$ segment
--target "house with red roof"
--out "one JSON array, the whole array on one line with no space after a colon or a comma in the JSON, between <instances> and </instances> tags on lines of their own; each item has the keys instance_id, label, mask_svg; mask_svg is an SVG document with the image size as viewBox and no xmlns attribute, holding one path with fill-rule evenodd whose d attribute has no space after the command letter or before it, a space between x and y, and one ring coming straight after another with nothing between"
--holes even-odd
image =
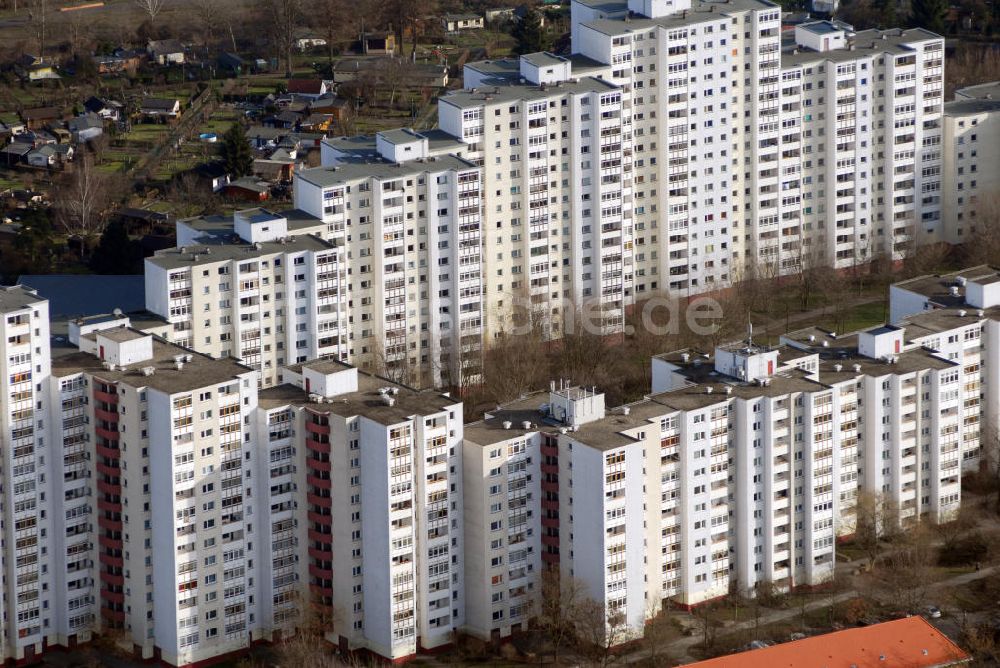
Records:
<instances>
[{"instance_id":1,"label":"house with red roof","mask_svg":"<svg viewBox=\"0 0 1000 668\"><path fill-rule=\"evenodd\" d=\"M923 617L913 616L869 626L844 630L688 664L686 668L944 668L971 663L971 657Z\"/></svg>"}]
</instances>

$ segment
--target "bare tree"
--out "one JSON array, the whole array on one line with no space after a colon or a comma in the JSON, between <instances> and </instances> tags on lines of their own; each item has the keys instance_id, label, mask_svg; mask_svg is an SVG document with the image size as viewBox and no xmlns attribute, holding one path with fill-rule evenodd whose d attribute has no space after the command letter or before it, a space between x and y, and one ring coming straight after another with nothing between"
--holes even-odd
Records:
<instances>
[{"instance_id":1,"label":"bare tree","mask_svg":"<svg viewBox=\"0 0 1000 668\"><path fill-rule=\"evenodd\" d=\"M584 653L590 660L592 664L605 668L615 662L619 657L615 649L633 638L634 634L628 624L624 611L607 609L603 604L588 598L581 607L580 619L577 624L577 633Z\"/></svg>"},{"instance_id":2,"label":"bare tree","mask_svg":"<svg viewBox=\"0 0 1000 668\"><path fill-rule=\"evenodd\" d=\"M262 12L262 17L272 38L276 49L280 57L285 61L286 71L286 76L291 77L293 70L293 50L295 39L295 32L303 18L303 7L302 0L260 0L260 8Z\"/></svg>"},{"instance_id":3,"label":"bare tree","mask_svg":"<svg viewBox=\"0 0 1000 668\"><path fill-rule=\"evenodd\" d=\"M163 9L166 0L134 0L140 9L148 15L151 22L155 22L157 17Z\"/></svg>"},{"instance_id":4,"label":"bare tree","mask_svg":"<svg viewBox=\"0 0 1000 668\"><path fill-rule=\"evenodd\" d=\"M29 22L33 30L35 36L37 49L39 57L43 57L47 45L49 13L49 0L27 0L28 16Z\"/></svg>"},{"instance_id":5,"label":"bare tree","mask_svg":"<svg viewBox=\"0 0 1000 668\"><path fill-rule=\"evenodd\" d=\"M376 79L377 85L389 93L389 97L387 105L391 109L394 105L397 92L413 75L413 65L409 60L399 57L388 57L380 60L373 73Z\"/></svg>"},{"instance_id":6,"label":"bare tree","mask_svg":"<svg viewBox=\"0 0 1000 668\"><path fill-rule=\"evenodd\" d=\"M985 422L982 427L980 438L981 447L980 470L988 481L988 487L995 495L994 511L1000 516L1000 427Z\"/></svg>"},{"instance_id":7,"label":"bare tree","mask_svg":"<svg viewBox=\"0 0 1000 668\"><path fill-rule=\"evenodd\" d=\"M553 646L554 661L558 663L561 649L570 641L576 638L581 628L585 627L592 621L593 611L593 602L587 595L586 586L578 580L562 576L558 569L550 568L543 572L541 580L541 588L537 619L538 623L546 632Z\"/></svg>"},{"instance_id":8,"label":"bare tree","mask_svg":"<svg viewBox=\"0 0 1000 668\"><path fill-rule=\"evenodd\" d=\"M652 665L665 665L669 663L667 651L680 635L678 626L673 621L663 610L658 610L659 605L652 603L647 613L647 618L643 634L643 645L647 652Z\"/></svg>"},{"instance_id":9,"label":"bare tree","mask_svg":"<svg viewBox=\"0 0 1000 668\"><path fill-rule=\"evenodd\" d=\"M997 262L1000 257L1000 191L994 191L980 196L976 203L975 218L970 223L969 228L970 234L968 239L963 245L962 257L966 265L975 265L993 262Z\"/></svg>"},{"instance_id":10,"label":"bare tree","mask_svg":"<svg viewBox=\"0 0 1000 668\"><path fill-rule=\"evenodd\" d=\"M81 258L85 258L89 244L102 233L106 224L108 209L113 198L112 189L113 184L108 177L94 166L92 157L84 156L77 163L67 182L55 190L53 206L57 222L64 228L68 236L79 241Z\"/></svg>"},{"instance_id":11,"label":"bare tree","mask_svg":"<svg viewBox=\"0 0 1000 668\"><path fill-rule=\"evenodd\" d=\"M855 543L864 554L868 562L868 570L873 569L882 552L882 542L898 533L899 525L898 509L893 501L881 493L863 490L858 493L855 510L853 531Z\"/></svg>"},{"instance_id":12,"label":"bare tree","mask_svg":"<svg viewBox=\"0 0 1000 668\"><path fill-rule=\"evenodd\" d=\"M883 563L869 576L875 589L880 592L882 599L907 611L915 611L926 602L930 585L935 581L935 572L932 567L933 563L934 550L931 531L925 524L918 524L901 534L893 544L892 549L883 558Z\"/></svg>"}]
</instances>

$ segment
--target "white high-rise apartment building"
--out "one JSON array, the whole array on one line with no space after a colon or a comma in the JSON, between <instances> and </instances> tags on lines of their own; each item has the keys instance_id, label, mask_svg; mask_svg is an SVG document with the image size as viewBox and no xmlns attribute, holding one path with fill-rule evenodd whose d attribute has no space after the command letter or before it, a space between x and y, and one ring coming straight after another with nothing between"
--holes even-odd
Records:
<instances>
[{"instance_id":1,"label":"white high-rise apartment building","mask_svg":"<svg viewBox=\"0 0 1000 668\"><path fill-rule=\"evenodd\" d=\"M981 267L953 276L916 279L893 288L894 324L841 336L811 328L786 335L776 350L745 343L718 347L712 355L689 349L653 358L653 393L641 401L606 411L601 393L564 385L489 412L485 420L466 426L464 445L467 596L466 630L483 638L505 636L523 627L541 592L541 569L550 565L578 583L635 633L666 598L687 606L768 583L779 588L820 584L833 574L836 538L854 532L856 499L861 491L882 497L898 508L899 521L948 519L959 507L961 470L977 466L983 424L996 428L1000 407L991 383L1000 382L1000 276L995 268ZM940 291L952 298L947 305L933 297Z\"/></svg>"},{"instance_id":2,"label":"white high-rise apartment building","mask_svg":"<svg viewBox=\"0 0 1000 668\"><path fill-rule=\"evenodd\" d=\"M331 166L296 172L295 211L276 213L263 209L238 210L232 218L212 217L178 221L178 247L157 253L146 261L146 307L170 324L161 331L172 341L216 357L233 357L259 371L263 388L277 383L279 367L322 357L349 362L400 380L426 386L467 383L478 377L482 334L482 284L479 168L459 157L437 154L440 143L454 149L455 140L436 140L432 147L427 137L403 131L380 134L369 143L356 141L341 150L326 147Z\"/></svg>"},{"instance_id":3,"label":"white high-rise apartment building","mask_svg":"<svg viewBox=\"0 0 1000 668\"><path fill-rule=\"evenodd\" d=\"M0 628L0 659L27 660L41 653L48 644L64 643L73 632L67 629L68 620L57 612L56 605L65 599L68 575L77 565L50 558L63 543L65 525L56 512L62 510L62 497L53 502L53 492L48 486L59 484L43 465L45 461L63 463L62 453L57 449L51 454L45 428L50 410L50 399L46 391L50 370L48 303L26 287L0 287L0 445L2 449L2 488L4 493L0 504L3 520L3 581L2 592L3 616ZM90 622L84 620L78 625L87 627Z\"/></svg>"},{"instance_id":4,"label":"white high-rise apartment building","mask_svg":"<svg viewBox=\"0 0 1000 668\"><path fill-rule=\"evenodd\" d=\"M464 626L465 592L462 496L462 404L441 394L399 386L332 360L319 360L282 369L283 385L262 391L257 416L261 466L270 466L256 495L270 500L270 513L256 534L271 546L271 558L261 561L261 597L275 628L294 626L304 605L327 624L327 639L345 650L362 650L395 661L451 642L454 631Z\"/></svg>"},{"instance_id":5,"label":"white high-rise apartment building","mask_svg":"<svg viewBox=\"0 0 1000 668\"><path fill-rule=\"evenodd\" d=\"M121 642L144 658L153 657L174 665L192 664L244 649L260 632L256 625L251 553L253 502L254 435L250 419L257 405L257 372L228 359L218 360L179 347L130 327L128 318L112 317L72 325L53 359L51 394L62 402L62 414L51 422L62 425L61 437L53 439L66 453L50 476L66 483L56 498L65 504L65 544L68 580L59 611L70 635L81 631L120 634ZM74 456L81 443L85 447L86 457ZM94 620L92 624L77 623L84 614ZM81 497L87 510L76 512Z\"/></svg>"},{"instance_id":6,"label":"white high-rise apartment building","mask_svg":"<svg viewBox=\"0 0 1000 668\"><path fill-rule=\"evenodd\" d=\"M957 244L968 242L974 233L981 213L991 215L1000 204L1000 81L958 89L955 93L955 100L944 104L944 146L942 214L946 224L947 242Z\"/></svg>"},{"instance_id":7,"label":"white high-rise apartment building","mask_svg":"<svg viewBox=\"0 0 1000 668\"><path fill-rule=\"evenodd\" d=\"M323 624L329 643L396 661L448 643L456 631L494 639L524 629L536 612L546 569L572 579L632 633L666 600L693 606L733 590L820 584L832 574L836 538L853 532L858 493L878 494L899 509L899 522L950 517L961 503L960 473L979 464L984 438L994 438L1000 418L1000 269L982 266L943 276L920 277L892 286L889 325L841 336L813 328L787 334L774 350L743 343L655 356L650 394L641 401L607 410L602 393L564 383L487 413L486 418L464 428L462 402L430 390L415 390L366 373L333 358L280 366L275 384L259 390L257 371L230 358L213 359L139 330L125 315L98 316L55 326L50 347L47 302L23 287L0 290L3 357L3 438L10 446L2 506L14 551L6 556L4 658L25 661L54 645L70 646L108 632L140 656L185 666L243 651L255 641L278 639L303 624ZM59 555L46 569L43 555Z\"/></svg>"}]
</instances>

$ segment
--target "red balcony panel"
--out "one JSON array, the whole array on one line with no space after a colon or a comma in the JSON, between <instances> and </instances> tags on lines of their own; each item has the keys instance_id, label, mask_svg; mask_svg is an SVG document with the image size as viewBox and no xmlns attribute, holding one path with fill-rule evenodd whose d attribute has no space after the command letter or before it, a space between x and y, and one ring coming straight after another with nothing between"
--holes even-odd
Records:
<instances>
[{"instance_id":1,"label":"red balcony panel","mask_svg":"<svg viewBox=\"0 0 1000 668\"><path fill-rule=\"evenodd\" d=\"M307 419L305 422L305 427L307 431L311 433L329 435L330 433L330 429L329 425L319 425L315 424Z\"/></svg>"},{"instance_id":2,"label":"red balcony panel","mask_svg":"<svg viewBox=\"0 0 1000 668\"><path fill-rule=\"evenodd\" d=\"M541 539L542 544L548 546L558 546L560 542L559 537L555 536L543 535Z\"/></svg>"},{"instance_id":3,"label":"red balcony panel","mask_svg":"<svg viewBox=\"0 0 1000 668\"><path fill-rule=\"evenodd\" d=\"M101 589L100 594L101 602L118 603L124 603L124 592L115 592Z\"/></svg>"},{"instance_id":4,"label":"red balcony panel","mask_svg":"<svg viewBox=\"0 0 1000 668\"><path fill-rule=\"evenodd\" d=\"M120 502L116 502L110 501L102 497L98 497L97 504L98 509L103 511L120 512L122 508Z\"/></svg>"},{"instance_id":5,"label":"red balcony panel","mask_svg":"<svg viewBox=\"0 0 1000 668\"><path fill-rule=\"evenodd\" d=\"M102 462L97 462L96 467L97 471L103 475L105 475L116 478L120 476L121 470L120 468L106 465Z\"/></svg>"},{"instance_id":6,"label":"red balcony panel","mask_svg":"<svg viewBox=\"0 0 1000 668\"><path fill-rule=\"evenodd\" d=\"M324 534L313 529L309 529L307 533L309 541L312 541L323 544L332 544L332 534Z\"/></svg>"},{"instance_id":7,"label":"red balcony panel","mask_svg":"<svg viewBox=\"0 0 1000 668\"><path fill-rule=\"evenodd\" d=\"M111 586L117 586L119 587L124 586L124 576L122 575L103 572L100 575L101 582Z\"/></svg>"},{"instance_id":8,"label":"red balcony panel","mask_svg":"<svg viewBox=\"0 0 1000 668\"><path fill-rule=\"evenodd\" d=\"M115 549L122 549L122 539L111 538L99 532L98 537L98 542L101 547Z\"/></svg>"},{"instance_id":9,"label":"red balcony panel","mask_svg":"<svg viewBox=\"0 0 1000 668\"><path fill-rule=\"evenodd\" d=\"M95 426L95 432L98 437L106 439L117 443L119 436L119 432L105 429L99 426Z\"/></svg>"},{"instance_id":10,"label":"red balcony panel","mask_svg":"<svg viewBox=\"0 0 1000 668\"><path fill-rule=\"evenodd\" d=\"M121 458L121 453L119 449L107 447L98 443L95 447L96 453L98 457L104 457L116 461Z\"/></svg>"},{"instance_id":11,"label":"red balcony panel","mask_svg":"<svg viewBox=\"0 0 1000 668\"><path fill-rule=\"evenodd\" d=\"M325 551L310 547L308 550L308 555L311 559L319 561L330 561L332 558L332 551Z\"/></svg>"},{"instance_id":12,"label":"red balcony panel","mask_svg":"<svg viewBox=\"0 0 1000 668\"><path fill-rule=\"evenodd\" d=\"M306 435L305 442L306 447L311 451L323 454L329 454L331 450L329 442L325 443L321 442L310 435Z\"/></svg>"},{"instance_id":13,"label":"red balcony panel","mask_svg":"<svg viewBox=\"0 0 1000 668\"><path fill-rule=\"evenodd\" d=\"M550 464L541 464L541 472L544 474L551 474L558 475L559 470L558 465Z\"/></svg>"},{"instance_id":14,"label":"red balcony panel","mask_svg":"<svg viewBox=\"0 0 1000 668\"><path fill-rule=\"evenodd\" d=\"M100 408L95 408L95 417L99 420L103 420L108 422L117 424L119 421L119 414L116 412L107 411Z\"/></svg>"},{"instance_id":15,"label":"red balcony panel","mask_svg":"<svg viewBox=\"0 0 1000 668\"><path fill-rule=\"evenodd\" d=\"M98 525L100 528L114 531L121 531L123 527L123 524L121 520L115 520L102 517L98 517Z\"/></svg>"},{"instance_id":16,"label":"red balcony panel","mask_svg":"<svg viewBox=\"0 0 1000 668\"><path fill-rule=\"evenodd\" d=\"M323 508L328 508L332 507L332 499L329 497L325 497L312 493L307 493L306 498L308 504Z\"/></svg>"},{"instance_id":17,"label":"red balcony panel","mask_svg":"<svg viewBox=\"0 0 1000 668\"><path fill-rule=\"evenodd\" d=\"M307 456L306 463L308 468L313 471L322 471L327 472L331 470L331 463L328 461L321 461Z\"/></svg>"},{"instance_id":18,"label":"red balcony panel","mask_svg":"<svg viewBox=\"0 0 1000 668\"><path fill-rule=\"evenodd\" d=\"M327 569L321 568L313 564L310 564L308 570L310 576L321 579L331 579L332 575L332 569Z\"/></svg>"},{"instance_id":19,"label":"red balcony panel","mask_svg":"<svg viewBox=\"0 0 1000 668\"><path fill-rule=\"evenodd\" d=\"M545 499L541 501L541 506L543 510L548 510L559 511L559 500L551 500Z\"/></svg>"},{"instance_id":20,"label":"red balcony panel","mask_svg":"<svg viewBox=\"0 0 1000 668\"><path fill-rule=\"evenodd\" d=\"M332 485L332 481L328 479L322 479L312 475L307 475L307 484L308 484L319 489L330 489Z\"/></svg>"},{"instance_id":21,"label":"red balcony panel","mask_svg":"<svg viewBox=\"0 0 1000 668\"><path fill-rule=\"evenodd\" d=\"M314 523L325 526L329 526L332 525L332 516L319 513L310 510L307 514L307 518L310 523Z\"/></svg>"},{"instance_id":22,"label":"red balcony panel","mask_svg":"<svg viewBox=\"0 0 1000 668\"><path fill-rule=\"evenodd\" d=\"M558 457L558 448L554 445L542 444L540 447L540 452L542 456Z\"/></svg>"},{"instance_id":23,"label":"red balcony panel","mask_svg":"<svg viewBox=\"0 0 1000 668\"><path fill-rule=\"evenodd\" d=\"M120 495L122 490L120 483L108 482L102 479L97 479L97 490L103 494Z\"/></svg>"},{"instance_id":24,"label":"red balcony panel","mask_svg":"<svg viewBox=\"0 0 1000 668\"><path fill-rule=\"evenodd\" d=\"M104 392L95 389L93 393L94 399L98 401L102 401L111 404L118 404L118 395Z\"/></svg>"},{"instance_id":25,"label":"red balcony panel","mask_svg":"<svg viewBox=\"0 0 1000 668\"><path fill-rule=\"evenodd\" d=\"M559 522L558 518L550 518L543 517L541 520L541 526L548 528L555 528L559 527Z\"/></svg>"},{"instance_id":26,"label":"red balcony panel","mask_svg":"<svg viewBox=\"0 0 1000 668\"><path fill-rule=\"evenodd\" d=\"M98 556L100 563L106 565L114 567L123 567L123 558L120 556L114 556L101 551Z\"/></svg>"}]
</instances>

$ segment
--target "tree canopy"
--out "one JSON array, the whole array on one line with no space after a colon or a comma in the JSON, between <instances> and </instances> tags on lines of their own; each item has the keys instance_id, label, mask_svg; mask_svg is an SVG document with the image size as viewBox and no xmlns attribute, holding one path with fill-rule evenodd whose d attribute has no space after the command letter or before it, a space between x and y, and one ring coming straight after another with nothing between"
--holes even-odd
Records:
<instances>
[{"instance_id":1,"label":"tree canopy","mask_svg":"<svg viewBox=\"0 0 1000 668\"><path fill-rule=\"evenodd\" d=\"M234 179L249 175L252 171L254 157L243 126L238 123L234 123L224 136L221 148L221 153L227 174Z\"/></svg>"},{"instance_id":2,"label":"tree canopy","mask_svg":"<svg viewBox=\"0 0 1000 668\"><path fill-rule=\"evenodd\" d=\"M515 23L511 32L516 41L515 51L519 54L525 54L534 53L545 50L546 37L542 24L542 17L536 9L529 9L522 18Z\"/></svg>"}]
</instances>

